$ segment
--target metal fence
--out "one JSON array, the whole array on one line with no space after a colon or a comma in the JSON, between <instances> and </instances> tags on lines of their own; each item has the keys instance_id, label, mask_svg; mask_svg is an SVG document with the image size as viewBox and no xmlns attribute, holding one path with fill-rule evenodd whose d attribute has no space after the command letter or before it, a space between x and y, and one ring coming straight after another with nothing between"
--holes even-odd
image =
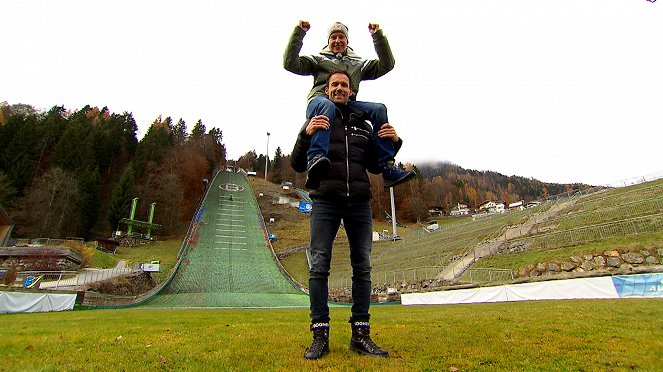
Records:
<instances>
[{"instance_id":1,"label":"metal fence","mask_svg":"<svg viewBox=\"0 0 663 372\"><path fill-rule=\"evenodd\" d=\"M372 273L372 279L373 285L387 284L414 283L424 280L435 279L435 278L443 268L443 266L423 266L414 268L400 270L387 273ZM351 287L352 283L351 278L329 281L330 288L336 288Z\"/></svg>"},{"instance_id":2,"label":"metal fence","mask_svg":"<svg viewBox=\"0 0 663 372\"><path fill-rule=\"evenodd\" d=\"M484 283L505 282L512 281L514 277L513 271L509 269L483 268L469 268L464 272L460 278L460 280L464 282L477 283Z\"/></svg>"},{"instance_id":3,"label":"metal fence","mask_svg":"<svg viewBox=\"0 0 663 372\"><path fill-rule=\"evenodd\" d=\"M544 250L561 247L596 241L607 238L659 231L663 230L663 213L657 214L592 225L566 230L537 235L508 241L505 248L512 251Z\"/></svg>"}]
</instances>

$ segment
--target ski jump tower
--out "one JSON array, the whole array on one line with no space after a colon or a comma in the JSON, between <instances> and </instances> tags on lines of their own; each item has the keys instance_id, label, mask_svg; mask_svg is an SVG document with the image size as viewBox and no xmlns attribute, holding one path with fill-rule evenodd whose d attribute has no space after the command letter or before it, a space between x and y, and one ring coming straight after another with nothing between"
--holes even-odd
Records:
<instances>
[{"instance_id":1,"label":"ski jump tower","mask_svg":"<svg viewBox=\"0 0 663 372\"><path fill-rule=\"evenodd\" d=\"M139 197L133 199L129 218L124 218L119 221L119 223L127 225L127 230L126 234L118 234L121 236L116 236L119 240L121 245L126 246L134 246L155 241L151 234L153 229L159 229L162 225L153 223L153 219L156 206L155 201L151 204L148 221L141 221L134 218ZM146 233L140 233L134 232L134 226L142 229L146 229Z\"/></svg>"}]
</instances>

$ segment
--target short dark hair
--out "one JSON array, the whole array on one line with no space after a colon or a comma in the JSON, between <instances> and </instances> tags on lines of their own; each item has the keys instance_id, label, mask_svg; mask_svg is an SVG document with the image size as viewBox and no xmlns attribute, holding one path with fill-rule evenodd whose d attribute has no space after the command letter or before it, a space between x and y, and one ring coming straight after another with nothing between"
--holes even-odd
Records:
<instances>
[{"instance_id":1,"label":"short dark hair","mask_svg":"<svg viewBox=\"0 0 663 372\"><path fill-rule=\"evenodd\" d=\"M350 87L352 84L351 78L348 72L347 71L337 70L336 70L331 72L327 75L326 81L326 85L327 87L329 86L329 82L332 75L340 73L340 74L344 74L348 79Z\"/></svg>"}]
</instances>

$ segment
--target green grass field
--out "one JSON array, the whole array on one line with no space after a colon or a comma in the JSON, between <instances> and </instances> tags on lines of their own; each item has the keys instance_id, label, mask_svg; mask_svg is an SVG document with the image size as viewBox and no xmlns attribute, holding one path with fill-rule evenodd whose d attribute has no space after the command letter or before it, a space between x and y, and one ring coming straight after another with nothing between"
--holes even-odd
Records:
<instances>
[{"instance_id":1,"label":"green grass field","mask_svg":"<svg viewBox=\"0 0 663 372\"><path fill-rule=\"evenodd\" d=\"M654 371L663 369L663 299L622 299L608 300L548 301L492 304L406 307L398 305L381 305L372 307L372 334L375 341L391 353L387 359L358 356L349 351L349 307L332 308L331 353L319 361L305 361L302 355L310 340L308 310L188 310L158 311L131 309L0 315L0 371L51 370L309 370L446 371L455 367L460 370L607 371Z\"/></svg>"}]
</instances>

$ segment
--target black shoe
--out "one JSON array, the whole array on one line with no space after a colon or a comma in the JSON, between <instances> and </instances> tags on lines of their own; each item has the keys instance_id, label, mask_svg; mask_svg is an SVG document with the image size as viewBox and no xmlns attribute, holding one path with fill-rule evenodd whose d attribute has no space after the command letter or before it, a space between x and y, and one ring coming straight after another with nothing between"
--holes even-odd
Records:
<instances>
[{"instance_id":1,"label":"black shoe","mask_svg":"<svg viewBox=\"0 0 663 372\"><path fill-rule=\"evenodd\" d=\"M329 351L329 323L313 323L310 328L313 333L313 340L312 344L306 351L304 355L305 359L313 360L318 359L330 352Z\"/></svg>"},{"instance_id":2,"label":"black shoe","mask_svg":"<svg viewBox=\"0 0 663 372\"><path fill-rule=\"evenodd\" d=\"M357 354L381 357L388 357L388 352L385 350L377 346L372 340L370 336L370 326L368 322L352 322L352 335L350 343L350 349Z\"/></svg>"},{"instance_id":3,"label":"black shoe","mask_svg":"<svg viewBox=\"0 0 663 372\"><path fill-rule=\"evenodd\" d=\"M330 169L331 164L328 158L321 154L318 154L308 161L307 166L307 178L304 186L308 189L318 189L321 181L322 177L326 176Z\"/></svg>"},{"instance_id":4,"label":"black shoe","mask_svg":"<svg viewBox=\"0 0 663 372\"><path fill-rule=\"evenodd\" d=\"M408 171L402 170L396 167L393 161L388 161L383 167L383 171L384 187L386 188L393 187L408 181L415 177L416 173L412 170Z\"/></svg>"}]
</instances>

